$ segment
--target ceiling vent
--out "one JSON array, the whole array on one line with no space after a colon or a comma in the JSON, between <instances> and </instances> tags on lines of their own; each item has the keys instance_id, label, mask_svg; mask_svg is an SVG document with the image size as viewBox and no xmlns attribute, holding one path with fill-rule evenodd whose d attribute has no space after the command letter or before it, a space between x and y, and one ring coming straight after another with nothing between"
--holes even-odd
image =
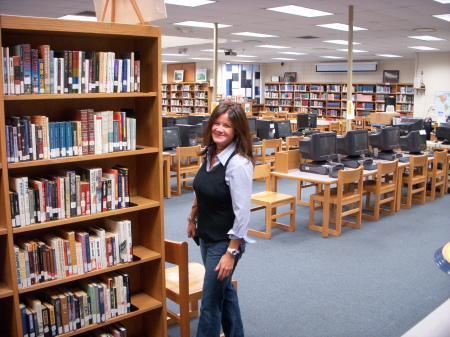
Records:
<instances>
[{"instance_id":1,"label":"ceiling vent","mask_svg":"<svg viewBox=\"0 0 450 337\"><path fill-rule=\"evenodd\" d=\"M316 72L347 72L348 70L348 63L346 62L344 63L320 63L316 64ZM357 63L353 63L353 72L372 72L377 71L377 62L355 62Z\"/></svg>"}]
</instances>

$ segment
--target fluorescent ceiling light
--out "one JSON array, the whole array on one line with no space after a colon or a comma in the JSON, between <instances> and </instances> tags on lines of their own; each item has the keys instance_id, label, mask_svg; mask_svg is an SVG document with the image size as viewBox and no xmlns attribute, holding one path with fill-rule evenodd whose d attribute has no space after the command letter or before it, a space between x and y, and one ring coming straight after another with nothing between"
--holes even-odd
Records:
<instances>
[{"instance_id":1,"label":"fluorescent ceiling light","mask_svg":"<svg viewBox=\"0 0 450 337\"><path fill-rule=\"evenodd\" d=\"M344 40L327 40L322 42L337 44L348 45L348 41ZM353 45L361 44L362 43L353 42Z\"/></svg>"},{"instance_id":2,"label":"fluorescent ceiling light","mask_svg":"<svg viewBox=\"0 0 450 337\"><path fill-rule=\"evenodd\" d=\"M237 35L245 36L258 37L264 38L267 37L280 37L276 35L271 35L258 33L248 32L240 32L238 33L232 33L230 34Z\"/></svg>"},{"instance_id":3,"label":"fluorescent ceiling light","mask_svg":"<svg viewBox=\"0 0 450 337\"><path fill-rule=\"evenodd\" d=\"M175 61L165 60L160 61L163 63L175 63L180 61Z\"/></svg>"},{"instance_id":4,"label":"fluorescent ceiling light","mask_svg":"<svg viewBox=\"0 0 450 337\"><path fill-rule=\"evenodd\" d=\"M446 40L441 38L435 37L429 35L426 35L422 36L408 36L408 38L412 38L427 41L446 41Z\"/></svg>"},{"instance_id":5,"label":"fluorescent ceiling light","mask_svg":"<svg viewBox=\"0 0 450 337\"><path fill-rule=\"evenodd\" d=\"M450 0L434 0L434 1L444 4L450 4Z\"/></svg>"},{"instance_id":6,"label":"fluorescent ceiling light","mask_svg":"<svg viewBox=\"0 0 450 337\"><path fill-rule=\"evenodd\" d=\"M446 21L450 21L450 14L444 14L440 15L432 15L435 17Z\"/></svg>"},{"instance_id":7,"label":"fluorescent ceiling light","mask_svg":"<svg viewBox=\"0 0 450 337\"><path fill-rule=\"evenodd\" d=\"M316 17L330 15L335 15L332 13L326 12L298 6L292 5L287 5L289 6L284 6L269 8L266 9L269 10L285 13L307 17Z\"/></svg>"},{"instance_id":8,"label":"fluorescent ceiling light","mask_svg":"<svg viewBox=\"0 0 450 337\"><path fill-rule=\"evenodd\" d=\"M203 0L188 0L190 1L182 0L165 0L165 4L176 5L182 6L195 7L208 4L214 3L217 1Z\"/></svg>"},{"instance_id":9,"label":"fluorescent ceiling light","mask_svg":"<svg viewBox=\"0 0 450 337\"><path fill-rule=\"evenodd\" d=\"M355 49L354 50L353 48L353 52L356 53L363 53L368 51L359 50ZM336 50L341 51L348 52L348 49L338 49Z\"/></svg>"},{"instance_id":10,"label":"fluorescent ceiling light","mask_svg":"<svg viewBox=\"0 0 450 337\"><path fill-rule=\"evenodd\" d=\"M306 55L306 53L294 52L277 52L282 54L297 55Z\"/></svg>"},{"instance_id":11,"label":"fluorescent ceiling light","mask_svg":"<svg viewBox=\"0 0 450 337\"><path fill-rule=\"evenodd\" d=\"M85 21L89 21L96 22L97 21L97 17L93 16L89 16L73 15L66 15L58 18L60 19L71 20Z\"/></svg>"},{"instance_id":12,"label":"fluorescent ceiling light","mask_svg":"<svg viewBox=\"0 0 450 337\"><path fill-rule=\"evenodd\" d=\"M281 49L287 49L292 47L281 46L273 45L257 45L259 46L254 46L257 47L266 48Z\"/></svg>"},{"instance_id":13,"label":"fluorescent ceiling light","mask_svg":"<svg viewBox=\"0 0 450 337\"><path fill-rule=\"evenodd\" d=\"M181 54L183 53L177 54L168 53L164 53L160 55L165 56L173 56L184 57L189 55L186 54Z\"/></svg>"},{"instance_id":14,"label":"fluorescent ceiling light","mask_svg":"<svg viewBox=\"0 0 450 337\"><path fill-rule=\"evenodd\" d=\"M196 58L191 58L189 59L196 60L213 60L210 58L202 58L198 57Z\"/></svg>"},{"instance_id":15,"label":"fluorescent ceiling light","mask_svg":"<svg viewBox=\"0 0 450 337\"><path fill-rule=\"evenodd\" d=\"M249 60L235 60L232 62L236 62L234 63L238 62L242 63L243 62L244 63L253 62ZM239 57L241 56L236 56Z\"/></svg>"},{"instance_id":16,"label":"fluorescent ceiling light","mask_svg":"<svg viewBox=\"0 0 450 337\"><path fill-rule=\"evenodd\" d=\"M408 46L408 48L416 49L421 50L431 51L432 50L439 50L439 49L431 47L425 46Z\"/></svg>"},{"instance_id":17,"label":"fluorescent ceiling light","mask_svg":"<svg viewBox=\"0 0 450 337\"><path fill-rule=\"evenodd\" d=\"M258 56L247 55L243 55L239 54L241 55L237 55L237 57L250 58L257 58Z\"/></svg>"},{"instance_id":18,"label":"fluorescent ceiling light","mask_svg":"<svg viewBox=\"0 0 450 337\"><path fill-rule=\"evenodd\" d=\"M402 56L395 55L389 54L376 54L376 56L384 57L389 58L401 58Z\"/></svg>"},{"instance_id":19,"label":"fluorescent ceiling light","mask_svg":"<svg viewBox=\"0 0 450 337\"><path fill-rule=\"evenodd\" d=\"M335 59L343 59L343 57L333 56L318 56L322 58Z\"/></svg>"},{"instance_id":20,"label":"fluorescent ceiling light","mask_svg":"<svg viewBox=\"0 0 450 337\"><path fill-rule=\"evenodd\" d=\"M172 24L174 25L177 25L193 27L206 28L214 28L214 23L201 22L195 21L186 21L182 22ZM218 28L221 28L230 27L233 25L218 24Z\"/></svg>"},{"instance_id":21,"label":"fluorescent ceiling light","mask_svg":"<svg viewBox=\"0 0 450 337\"><path fill-rule=\"evenodd\" d=\"M277 60L281 60L292 61L297 59L288 58L284 58L281 57L277 58L272 58L272 59Z\"/></svg>"},{"instance_id":22,"label":"fluorescent ceiling light","mask_svg":"<svg viewBox=\"0 0 450 337\"><path fill-rule=\"evenodd\" d=\"M349 30L349 26L346 24L337 23L333 23L331 24L327 24L315 25L317 26L332 29L344 31L348 31ZM353 26L353 31L356 31L367 30L367 29L355 26Z\"/></svg>"}]
</instances>

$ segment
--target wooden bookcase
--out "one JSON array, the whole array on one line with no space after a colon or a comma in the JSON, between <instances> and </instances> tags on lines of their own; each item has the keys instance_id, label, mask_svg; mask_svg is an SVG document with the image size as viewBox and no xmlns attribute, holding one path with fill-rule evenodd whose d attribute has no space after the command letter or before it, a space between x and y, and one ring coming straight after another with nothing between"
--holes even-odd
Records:
<instances>
[{"instance_id":1,"label":"wooden bookcase","mask_svg":"<svg viewBox=\"0 0 450 337\"><path fill-rule=\"evenodd\" d=\"M210 113L212 90L208 82L171 82L171 83L162 83L162 112L164 113L171 112L169 113L188 114L192 113L205 114Z\"/></svg>"},{"instance_id":2,"label":"wooden bookcase","mask_svg":"<svg viewBox=\"0 0 450 337\"><path fill-rule=\"evenodd\" d=\"M346 109L347 95L347 85L343 83L293 83L267 82L265 85L265 109L268 111L279 111L312 113L316 113L320 116L325 117L330 117L336 119L343 118ZM353 85L352 94L357 116L361 116L364 112L368 113L380 111L384 111L384 100L385 96L395 96L397 101L396 106L396 111L412 117L414 101L414 92L412 83L355 83Z\"/></svg>"},{"instance_id":3,"label":"wooden bookcase","mask_svg":"<svg viewBox=\"0 0 450 337\"><path fill-rule=\"evenodd\" d=\"M119 93L1 95L0 112L0 303L2 310L0 336L23 336L19 306L22 296L29 294L39 295L42 291L60 286L69 287L82 279L120 269L129 274L131 287L131 303L137 308L130 313L115 317L103 323L86 327L63 336L74 336L116 322L122 323L127 329L127 336L167 336L165 306L164 245L162 182L161 95L161 31L159 27L71 21L41 18L6 16L1 15L0 20L1 46L11 46L28 42L33 46L48 44L55 50L113 51L118 54L134 51L140 51L141 73L141 92ZM13 175L42 176L54 173L61 168L74 169L82 164L94 167L111 167L118 163L129 167L130 175L129 185L131 207L15 228L11 226L8 177ZM10 116L33 115L47 115L51 121L70 120L66 113L67 109L77 109L91 108L96 111L111 110L118 111L122 108L134 108L137 121L137 150L24 162L8 164L6 153L5 118ZM15 272L14 243L16 239L41 237L46 233L63 228L80 229L92 224L103 225L103 219L109 217L122 217L132 220L133 253L136 258L132 262L66 278L39 283L19 290Z\"/></svg>"}]
</instances>

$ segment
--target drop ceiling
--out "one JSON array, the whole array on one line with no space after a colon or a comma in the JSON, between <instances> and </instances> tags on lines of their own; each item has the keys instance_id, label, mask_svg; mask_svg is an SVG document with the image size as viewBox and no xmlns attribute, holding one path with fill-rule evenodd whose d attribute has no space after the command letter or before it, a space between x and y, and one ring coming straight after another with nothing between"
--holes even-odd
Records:
<instances>
[{"instance_id":1,"label":"drop ceiling","mask_svg":"<svg viewBox=\"0 0 450 337\"><path fill-rule=\"evenodd\" d=\"M407 47L414 46L427 46L440 49L432 52L450 52L450 22L433 17L435 14L450 14L450 4L442 4L433 0L307 0L303 1L271 0L216 0L216 3L195 7L166 5L168 18L151 23L162 27L163 41L163 54L176 54L172 56L163 56L163 60L175 62L194 62L197 58L213 60L213 53L209 50L213 50L213 29L178 26L172 24L188 20L231 25L233 26L219 29L219 61L232 62L270 63L277 62L331 62L322 56L342 57L341 62L347 59L347 51L337 51L348 47L322 42L326 40L348 40L348 32L319 27L319 24L337 23L348 24L349 6L354 5L354 26L368 29L354 32L355 49L365 51L360 53L354 53L354 61L383 60L378 54L392 54L400 56L404 59L413 59L418 51ZM87 11L94 11L93 0L0 0L0 14L48 17L55 18ZM335 14L321 17L309 18L271 11L265 9L286 5L296 5L328 12ZM266 38L239 36L230 33L251 32L280 36ZM419 35L430 35L446 40L430 42L407 38ZM268 44L289 47L289 49L269 49L256 47L263 44ZM223 49L236 51L237 56L225 56ZM279 54L280 50L306 54L302 55ZM431 28L434 32L419 32L414 29ZM291 58L295 60L282 60L274 58Z\"/></svg>"}]
</instances>

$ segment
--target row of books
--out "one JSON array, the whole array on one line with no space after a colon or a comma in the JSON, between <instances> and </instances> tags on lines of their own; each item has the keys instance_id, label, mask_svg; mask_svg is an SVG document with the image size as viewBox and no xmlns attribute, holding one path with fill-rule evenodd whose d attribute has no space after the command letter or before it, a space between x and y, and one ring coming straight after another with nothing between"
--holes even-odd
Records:
<instances>
[{"instance_id":1,"label":"row of books","mask_svg":"<svg viewBox=\"0 0 450 337\"><path fill-rule=\"evenodd\" d=\"M9 47L3 47L2 51L4 92L5 95L38 94L96 93L131 92L140 92L140 52L130 52L122 54L118 58L114 52L93 52L67 50L55 51L51 49L50 45L40 45L34 48L29 44L22 44Z\"/></svg>"},{"instance_id":2,"label":"row of books","mask_svg":"<svg viewBox=\"0 0 450 337\"><path fill-rule=\"evenodd\" d=\"M30 178L26 176L9 176L10 198L10 209L13 228L83 215L88 215L126 207L130 207L129 183L129 168L117 164L112 168L84 168L80 167L75 170L65 169L58 170L56 174L45 177Z\"/></svg>"},{"instance_id":3,"label":"row of books","mask_svg":"<svg viewBox=\"0 0 450 337\"><path fill-rule=\"evenodd\" d=\"M23 337L52 337L78 330L91 325L105 322L112 318L131 312L130 291L130 282L129 275L119 271L99 275L95 278L82 279L73 287L69 288L61 287L43 291L42 296L26 295L19 305L22 321ZM112 328L123 332L125 328L120 323L112 324Z\"/></svg>"},{"instance_id":4,"label":"row of books","mask_svg":"<svg viewBox=\"0 0 450 337\"><path fill-rule=\"evenodd\" d=\"M66 278L71 276L84 274L92 271L114 266L120 263L133 262L132 231L131 221L127 219L106 218L102 226L92 225L86 230L80 231L62 228L54 232L45 234L42 238L28 240L19 238L14 244L17 282L19 289L27 288L33 285L53 280Z\"/></svg>"},{"instance_id":5,"label":"row of books","mask_svg":"<svg viewBox=\"0 0 450 337\"><path fill-rule=\"evenodd\" d=\"M49 122L49 117L40 115L26 116L15 116L7 117L5 122L6 148L8 163L37 160L92 154L98 154L129 150L136 150L136 119L132 117L127 117L125 111L118 112L108 111L95 112L92 108L74 111L72 121Z\"/></svg>"}]
</instances>

